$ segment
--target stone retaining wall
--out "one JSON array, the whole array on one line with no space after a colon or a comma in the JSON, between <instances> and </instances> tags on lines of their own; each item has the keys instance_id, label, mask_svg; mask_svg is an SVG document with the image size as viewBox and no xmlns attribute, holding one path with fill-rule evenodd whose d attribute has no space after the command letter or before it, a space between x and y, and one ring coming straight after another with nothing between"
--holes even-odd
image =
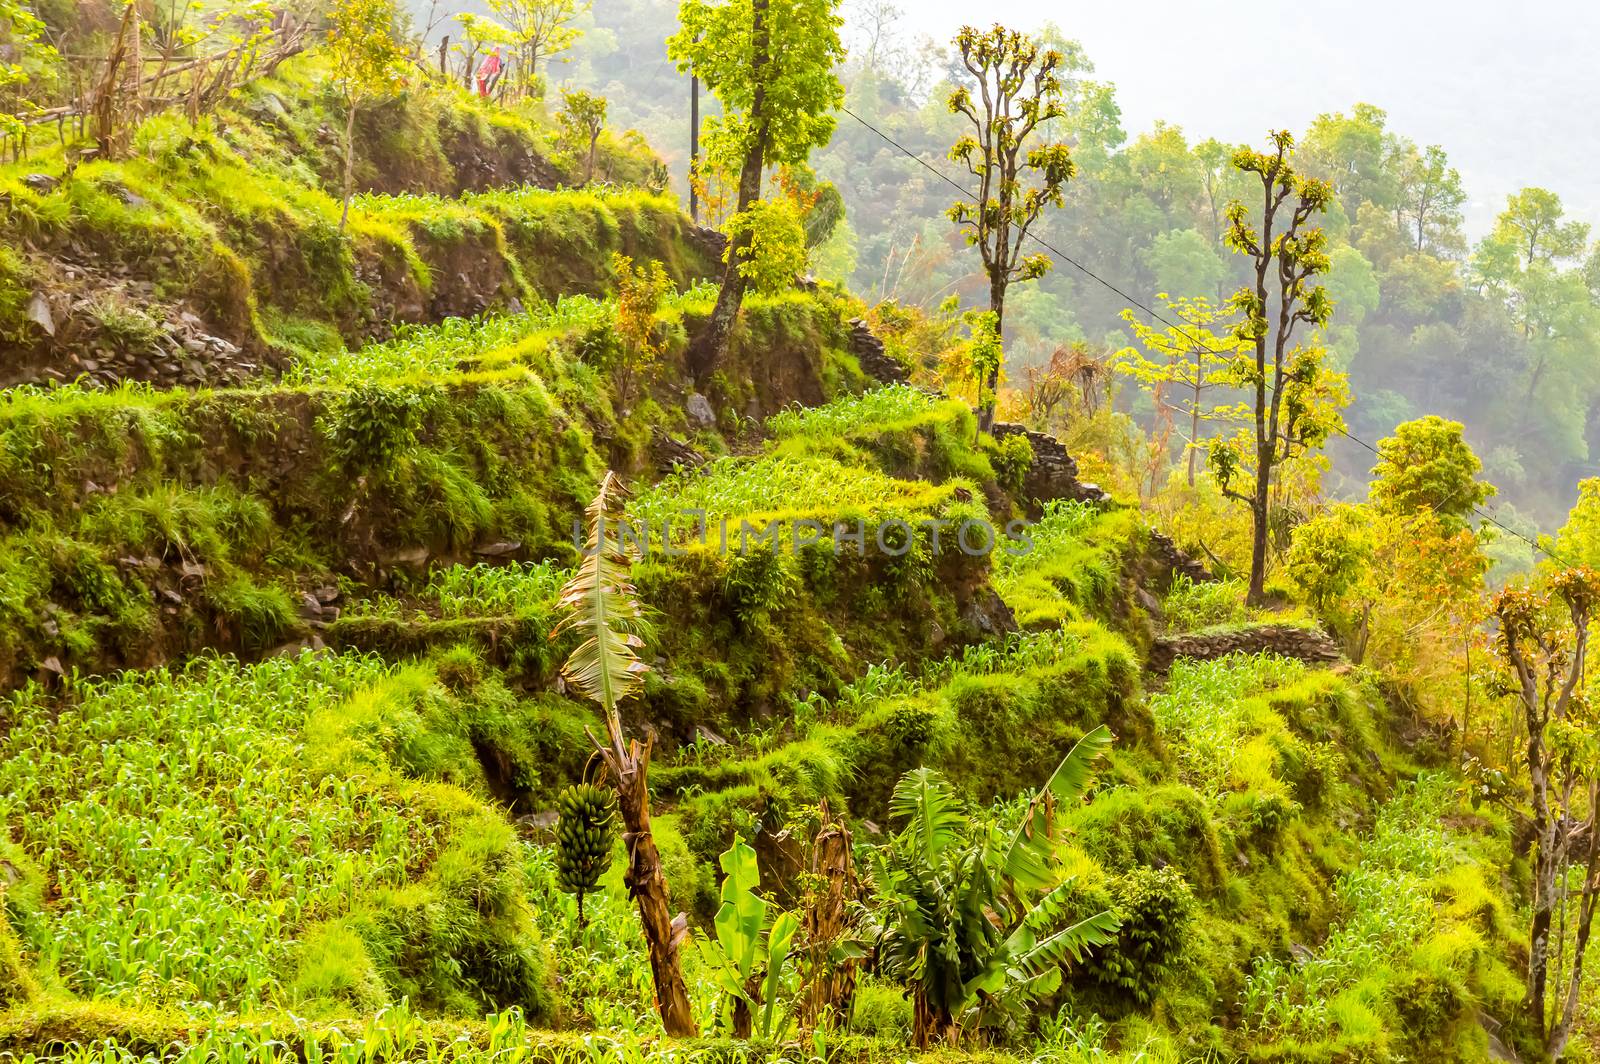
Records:
<instances>
[{"instance_id":1,"label":"stone retaining wall","mask_svg":"<svg viewBox=\"0 0 1600 1064\"><path fill-rule=\"evenodd\" d=\"M1269 652L1318 665L1327 665L1345 661L1340 648L1327 633L1319 629L1286 624L1266 624L1249 627L1208 633L1191 633L1156 637L1148 656L1147 667L1151 672L1166 673L1177 658L1212 660L1235 652L1250 653Z\"/></svg>"},{"instance_id":2,"label":"stone retaining wall","mask_svg":"<svg viewBox=\"0 0 1600 1064\"><path fill-rule=\"evenodd\" d=\"M857 359L862 371L870 377L884 383L906 383L909 379L909 374L905 367L887 354L883 343L872 331L867 322L859 318L849 321L850 337L850 351Z\"/></svg>"},{"instance_id":3,"label":"stone retaining wall","mask_svg":"<svg viewBox=\"0 0 1600 1064\"><path fill-rule=\"evenodd\" d=\"M1020 435L1027 439L1033 451L1033 461L1023 485L1025 496L1040 503L1055 499L1069 499L1107 508L1118 505L1111 495L1093 483L1079 480L1077 463L1057 438L1010 423L998 423L993 426L993 434L998 440ZM1175 576L1181 574L1196 582L1210 582L1215 578L1203 564L1181 551L1169 537L1152 529L1149 533L1150 557L1157 567Z\"/></svg>"}]
</instances>

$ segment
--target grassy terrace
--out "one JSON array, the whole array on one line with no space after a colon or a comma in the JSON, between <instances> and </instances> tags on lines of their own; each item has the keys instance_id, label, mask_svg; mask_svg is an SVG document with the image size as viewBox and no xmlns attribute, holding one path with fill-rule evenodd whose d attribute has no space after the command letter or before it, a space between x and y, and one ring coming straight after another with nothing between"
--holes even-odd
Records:
<instances>
[{"instance_id":1,"label":"grassy terrace","mask_svg":"<svg viewBox=\"0 0 1600 1064\"><path fill-rule=\"evenodd\" d=\"M223 114L194 127L175 115L156 115L140 127L134 153L123 161L90 161L71 171L58 152L1 167L0 336L39 354L54 351L26 320L32 293L46 288L78 297L70 308L57 301L56 343L64 355L97 349L146 358L182 313L196 314L206 329L242 348L248 364L281 366L289 357L357 345L401 325L610 291L612 251L663 262L674 281L684 288L716 268L707 251L688 237L688 222L673 200L638 188L649 165L648 153L608 136L602 148L608 170L634 187L550 190L567 177L544 157L553 152L550 128L542 120L484 106L468 95L428 87L370 114L359 135L359 177L373 191L357 199L347 241L339 235L338 158L324 136L332 104L319 93L320 60L306 58L253 86ZM486 162L488 172L467 174L456 166L467 157Z\"/></svg>"}]
</instances>

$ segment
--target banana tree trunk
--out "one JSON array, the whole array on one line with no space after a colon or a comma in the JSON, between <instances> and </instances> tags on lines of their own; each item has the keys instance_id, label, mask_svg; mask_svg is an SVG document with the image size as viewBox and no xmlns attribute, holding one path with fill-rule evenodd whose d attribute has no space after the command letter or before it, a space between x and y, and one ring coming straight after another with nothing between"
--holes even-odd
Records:
<instances>
[{"instance_id":1,"label":"banana tree trunk","mask_svg":"<svg viewBox=\"0 0 1600 1064\"><path fill-rule=\"evenodd\" d=\"M680 946L686 934L686 920L673 916L668 888L650 826L649 799L647 776L653 741L643 745L631 741L621 763L611 765L625 830L624 839L629 861L623 881L638 904L641 922L647 944L658 1006L666 1034L676 1037L695 1037L698 1032L693 1016L682 967ZM607 762L618 760L608 752Z\"/></svg>"},{"instance_id":2,"label":"banana tree trunk","mask_svg":"<svg viewBox=\"0 0 1600 1064\"><path fill-rule=\"evenodd\" d=\"M800 1024L803 1030L815 1030L819 1025L842 1026L849 1017L856 988L858 962L852 958L833 963L829 955L836 944L852 931L851 905L859 895L859 883L854 866L851 835L841 819L831 816L825 802L822 808L823 824L814 843L810 870L814 886L809 895L802 925L808 964L800 1005Z\"/></svg>"}]
</instances>

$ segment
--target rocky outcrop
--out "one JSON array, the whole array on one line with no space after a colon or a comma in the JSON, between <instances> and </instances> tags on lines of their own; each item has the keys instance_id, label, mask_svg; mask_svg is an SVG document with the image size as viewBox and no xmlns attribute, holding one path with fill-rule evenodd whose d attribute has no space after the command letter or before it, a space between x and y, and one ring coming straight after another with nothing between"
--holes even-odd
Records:
<instances>
[{"instance_id":1,"label":"rocky outcrop","mask_svg":"<svg viewBox=\"0 0 1600 1064\"><path fill-rule=\"evenodd\" d=\"M247 350L223 336L213 335L214 326L182 307L159 304L151 281L105 277L105 287L93 295L64 286L34 291L28 317L48 343L38 360L19 356L0 367L0 388L25 383L65 382L79 379L109 387L123 380L145 381L163 387L237 386L285 364L281 353L263 349ZM124 318L130 334L117 335L104 324L107 304L138 309ZM76 273L81 278L96 276L97 272L87 267Z\"/></svg>"},{"instance_id":2,"label":"rocky outcrop","mask_svg":"<svg viewBox=\"0 0 1600 1064\"><path fill-rule=\"evenodd\" d=\"M850 339L850 351L857 359L862 371L870 377L884 383L906 383L911 377L905 366L887 354L884 344L872 331L867 322L859 318L849 321Z\"/></svg>"},{"instance_id":3,"label":"rocky outcrop","mask_svg":"<svg viewBox=\"0 0 1600 1064\"><path fill-rule=\"evenodd\" d=\"M659 427L652 427L650 450L650 457L654 467L661 475L669 474L684 468L694 469L704 465L707 461L706 456L686 442L675 438L661 431Z\"/></svg>"},{"instance_id":4,"label":"rocky outcrop","mask_svg":"<svg viewBox=\"0 0 1600 1064\"><path fill-rule=\"evenodd\" d=\"M997 592L986 584L969 599L960 612L961 619L973 630L987 637L1006 635L1019 630L1014 613Z\"/></svg>"},{"instance_id":5,"label":"rocky outcrop","mask_svg":"<svg viewBox=\"0 0 1600 1064\"><path fill-rule=\"evenodd\" d=\"M1345 660L1342 651L1329 635L1320 629L1287 624L1266 624L1234 629L1164 636L1157 636L1147 658L1147 668L1153 673L1166 673L1177 658L1211 660L1235 653L1272 653L1318 665L1336 664Z\"/></svg>"},{"instance_id":6,"label":"rocky outcrop","mask_svg":"<svg viewBox=\"0 0 1600 1064\"><path fill-rule=\"evenodd\" d=\"M718 230L696 225L686 225L683 233L685 242L695 249L709 262L721 263L727 246L727 237Z\"/></svg>"}]
</instances>

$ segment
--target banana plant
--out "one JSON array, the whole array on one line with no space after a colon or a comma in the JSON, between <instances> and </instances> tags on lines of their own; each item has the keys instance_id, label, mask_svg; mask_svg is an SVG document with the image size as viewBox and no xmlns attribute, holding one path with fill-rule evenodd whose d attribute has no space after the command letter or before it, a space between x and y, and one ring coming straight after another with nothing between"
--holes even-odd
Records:
<instances>
[{"instance_id":1,"label":"banana plant","mask_svg":"<svg viewBox=\"0 0 1600 1064\"><path fill-rule=\"evenodd\" d=\"M561 673L570 688L600 704L605 714L606 739L587 732L615 787L629 860L623 880L637 904L649 954L658 1006L666 1033L675 1037L694 1037L697 1033L678 947L685 916L672 912L668 888L651 828L648 772L653 746L653 736L642 742L626 737L618 706L637 691L648 668L637 652L643 645L644 612L630 578L631 564L620 537L625 489L618 475L608 470L588 511L588 542L584 557L557 600L565 618L549 633L552 640L571 630L585 637L567 659Z\"/></svg>"},{"instance_id":2,"label":"banana plant","mask_svg":"<svg viewBox=\"0 0 1600 1064\"><path fill-rule=\"evenodd\" d=\"M751 1038L753 1014L760 1009L760 1023L755 1032L762 1040L773 1040L778 1033L777 999L799 921L791 912L780 910L769 919L770 904L759 895L760 877L756 852L737 833L731 846L718 860L724 874L721 890L721 904L713 922L714 938L697 931L695 943L715 983L731 1004L731 1026L734 1037Z\"/></svg>"},{"instance_id":3,"label":"banana plant","mask_svg":"<svg viewBox=\"0 0 1600 1064\"><path fill-rule=\"evenodd\" d=\"M879 972L904 984L914 1004L914 1038L921 1049L933 1042L956 1043L965 1027L1014 1014L1060 986L1062 965L1069 959L1081 961L1088 949L1110 943L1120 924L1110 911L1067 923L1074 885L1054 868L1058 841L1057 809L1082 799L1090 781L1093 764L1113 740L1102 725L1078 742L1031 800L1017 828L1007 832L969 816L949 782L926 767L907 773L894 789L890 812L905 825L873 858L875 964Z\"/></svg>"}]
</instances>

